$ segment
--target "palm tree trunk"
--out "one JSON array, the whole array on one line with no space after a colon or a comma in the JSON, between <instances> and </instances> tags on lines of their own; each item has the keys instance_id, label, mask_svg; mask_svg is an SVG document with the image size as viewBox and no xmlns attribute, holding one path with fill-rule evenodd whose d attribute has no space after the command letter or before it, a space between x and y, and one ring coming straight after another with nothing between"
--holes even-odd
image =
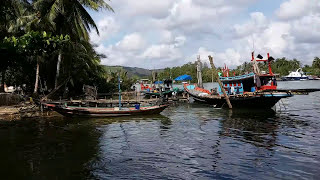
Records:
<instances>
[{"instance_id":1,"label":"palm tree trunk","mask_svg":"<svg viewBox=\"0 0 320 180\"><path fill-rule=\"evenodd\" d=\"M60 70L60 66L62 58L62 53L60 49L59 53L58 58L56 71L55 84L55 90L57 88L58 84L58 79Z\"/></svg>"},{"instance_id":2,"label":"palm tree trunk","mask_svg":"<svg viewBox=\"0 0 320 180\"><path fill-rule=\"evenodd\" d=\"M38 87L39 77L39 57L38 57L36 69L36 77L34 90L34 94L37 94Z\"/></svg>"},{"instance_id":3,"label":"palm tree trunk","mask_svg":"<svg viewBox=\"0 0 320 180\"><path fill-rule=\"evenodd\" d=\"M4 90L5 86L4 88L5 80L5 69L3 69L2 72L2 80L0 86L1 90L0 88L0 92L5 92L5 88Z\"/></svg>"}]
</instances>

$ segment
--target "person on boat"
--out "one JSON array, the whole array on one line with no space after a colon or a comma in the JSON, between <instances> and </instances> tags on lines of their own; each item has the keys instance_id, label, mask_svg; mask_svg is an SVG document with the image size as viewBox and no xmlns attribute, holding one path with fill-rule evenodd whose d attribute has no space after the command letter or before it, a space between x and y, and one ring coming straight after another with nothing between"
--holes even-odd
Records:
<instances>
[{"instance_id":1,"label":"person on boat","mask_svg":"<svg viewBox=\"0 0 320 180\"><path fill-rule=\"evenodd\" d=\"M175 91L172 92L172 97L175 98L176 98L177 92Z\"/></svg>"},{"instance_id":2,"label":"person on boat","mask_svg":"<svg viewBox=\"0 0 320 180\"><path fill-rule=\"evenodd\" d=\"M277 83L276 78L273 77L272 79L274 87L275 86L277 86Z\"/></svg>"},{"instance_id":3,"label":"person on boat","mask_svg":"<svg viewBox=\"0 0 320 180\"><path fill-rule=\"evenodd\" d=\"M218 93L217 88L214 88L210 90L211 95L218 95Z\"/></svg>"},{"instance_id":4,"label":"person on boat","mask_svg":"<svg viewBox=\"0 0 320 180\"><path fill-rule=\"evenodd\" d=\"M231 93L231 87L229 87L227 88L228 94L229 96Z\"/></svg>"},{"instance_id":5,"label":"person on boat","mask_svg":"<svg viewBox=\"0 0 320 180\"><path fill-rule=\"evenodd\" d=\"M272 79L270 79L267 84L269 86L273 85L272 84Z\"/></svg>"},{"instance_id":6,"label":"person on boat","mask_svg":"<svg viewBox=\"0 0 320 180\"><path fill-rule=\"evenodd\" d=\"M231 86L231 94L234 95L235 91L235 90L234 86Z\"/></svg>"},{"instance_id":7,"label":"person on boat","mask_svg":"<svg viewBox=\"0 0 320 180\"><path fill-rule=\"evenodd\" d=\"M240 87L236 87L236 94L240 94Z\"/></svg>"},{"instance_id":8,"label":"person on boat","mask_svg":"<svg viewBox=\"0 0 320 180\"><path fill-rule=\"evenodd\" d=\"M211 89L210 92L212 96L214 93L214 89Z\"/></svg>"}]
</instances>

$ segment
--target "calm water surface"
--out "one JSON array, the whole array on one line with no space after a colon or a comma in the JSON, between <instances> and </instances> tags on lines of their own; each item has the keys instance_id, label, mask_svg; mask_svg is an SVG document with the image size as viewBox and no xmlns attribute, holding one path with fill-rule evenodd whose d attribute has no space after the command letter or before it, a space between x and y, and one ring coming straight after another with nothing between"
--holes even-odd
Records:
<instances>
[{"instance_id":1,"label":"calm water surface","mask_svg":"<svg viewBox=\"0 0 320 180\"><path fill-rule=\"evenodd\" d=\"M320 95L318 91L307 96L297 96L284 100L276 105L275 110L258 111L250 110L237 110L215 109L208 105L179 103L168 108L160 115L141 117L130 117L110 119L68 119L59 117L48 119L28 119L17 122L0 122L0 179L318 179L320 175ZM279 82L279 88L320 88L320 81L308 81L306 82Z\"/></svg>"}]
</instances>

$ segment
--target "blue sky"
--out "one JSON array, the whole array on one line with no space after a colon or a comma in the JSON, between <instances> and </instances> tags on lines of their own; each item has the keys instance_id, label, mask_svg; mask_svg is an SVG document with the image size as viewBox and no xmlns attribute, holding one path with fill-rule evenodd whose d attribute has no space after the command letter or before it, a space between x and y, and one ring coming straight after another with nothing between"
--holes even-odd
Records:
<instances>
[{"instance_id":1,"label":"blue sky","mask_svg":"<svg viewBox=\"0 0 320 180\"><path fill-rule=\"evenodd\" d=\"M201 0L141 0L137 1L127 0L115 0L108 3L115 9L114 13L108 11L90 12L97 24L100 32L100 36L96 35L95 31L91 32L91 42L97 45L96 51L107 56L101 63L108 65L118 65L148 68L150 69L177 66L196 60L196 56L200 54L202 61L208 61L206 56L213 55L216 65L221 66L225 63L232 67L239 65L250 59L250 55L253 50L257 53L265 54L269 52L274 57L298 58L304 64L311 64L314 56L320 56L320 3L316 0L217 0L213 1Z\"/></svg>"}]
</instances>

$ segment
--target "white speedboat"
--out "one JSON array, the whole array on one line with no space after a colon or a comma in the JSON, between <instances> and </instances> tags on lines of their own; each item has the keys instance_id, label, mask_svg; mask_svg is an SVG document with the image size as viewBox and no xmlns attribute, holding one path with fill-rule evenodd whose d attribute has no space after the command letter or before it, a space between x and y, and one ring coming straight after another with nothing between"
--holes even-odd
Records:
<instances>
[{"instance_id":1,"label":"white speedboat","mask_svg":"<svg viewBox=\"0 0 320 180\"><path fill-rule=\"evenodd\" d=\"M300 68L295 71L290 72L289 75L282 77L282 80L285 81L290 81L305 80L309 80L308 76L306 76L304 72L303 72L301 68Z\"/></svg>"}]
</instances>

